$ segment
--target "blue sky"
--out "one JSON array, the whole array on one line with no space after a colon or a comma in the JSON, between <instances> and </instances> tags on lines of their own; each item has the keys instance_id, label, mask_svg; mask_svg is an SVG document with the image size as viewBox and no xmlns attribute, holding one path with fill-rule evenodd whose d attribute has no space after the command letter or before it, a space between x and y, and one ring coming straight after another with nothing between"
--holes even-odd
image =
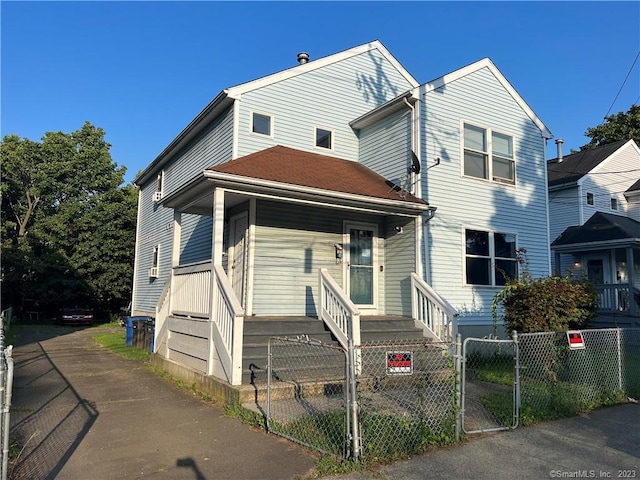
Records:
<instances>
[{"instance_id":1,"label":"blue sky","mask_svg":"<svg viewBox=\"0 0 640 480\"><path fill-rule=\"evenodd\" d=\"M421 84L487 56L492 60L554 134L565 139L565 153L586 143L585 130L602 122L640 50L640 2L194 2L0 2L1 23L1 134L14 133L37 141L48 131L72 132L86 120L105 129L114 161L127 167L126 180L132 180L222 89L297 65L296 52L307 51L313 60L378 38ZM636 64L610 113L625 111L640 98L640 59ZM548 158L555 157L554 141L549 143Z\"/></svg>"}]
</instances>

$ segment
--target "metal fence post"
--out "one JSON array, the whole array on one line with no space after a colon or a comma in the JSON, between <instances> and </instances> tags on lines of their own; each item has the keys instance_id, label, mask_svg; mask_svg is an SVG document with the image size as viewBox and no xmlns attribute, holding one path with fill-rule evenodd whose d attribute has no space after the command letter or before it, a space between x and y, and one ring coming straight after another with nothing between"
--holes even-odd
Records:
<instances>
[{"instance_id":1,"label":"metal fence post","mask_svg":"<svg viewBox=\"0 0 640 480\"><path fill-rule=\"evenodd\" d=\"M10 412L12 388L14 364L12 356L12 346L9 346L5 352L5 357L7 365L6 387L2 419L3 423L2 430L3 428L2 465L2 480L7 480L8 472L9 435L10 423Z\"/></svg>"},{"instance_id":2,"label":"metal fence post","mask_svg":"<svg viewBox=\"0 0 640 480\"><path fill-rule=\"evenodd\" d=\"M351 423L352 446L353 458L357 461L360 457L360 448L361 442L359 430L358 407L356 375L355 354L355 349L353 339L349 337L348 344L349 383L350 397Z\"/></svg>"},{"instance_id":3,"label":"metal fence post","mask_svg":"<svg viewBox=\"0 0 640 480\"><path fill-rule=\"evenodd\" d=\"M622 363L621 340L621 330L619 327L616 329L617 337L617 350L618 372L618 382L619 390L623 390L623 382Z\"/></svg>"},{"instance_id":4,"label":"metal fence post","mask_svg":"<svg viewBox=\"0 0 640 480\"><path fill-rule=\"evenodd\" d=\"M455 434L456 442L460 440L462 425L462 364L463 360L462 355L462 337L460 333L456 334L455 353L455 364L456 386L456 417Z\"/></svg>"},{"instance_id":5,"label":"metal fence post","mask_svg":"<svg viewBox=\"0 0 640 480\"><path fill-rule=\"evenodd\" d=\"M514 423L513 428L517 427L519 423L519 413L521 405L520 390L520 374L519 353L518 336L517 331L514 330L512 333L512 337L514 344L514 397Z\"/></svg>"}]
</instances>

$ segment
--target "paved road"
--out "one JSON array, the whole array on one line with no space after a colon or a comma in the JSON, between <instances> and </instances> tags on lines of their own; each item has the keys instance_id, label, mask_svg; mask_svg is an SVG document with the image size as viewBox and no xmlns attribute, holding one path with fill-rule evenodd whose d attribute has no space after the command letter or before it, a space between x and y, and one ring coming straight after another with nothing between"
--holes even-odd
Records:
<instances>
[{"instance_id":1,"label":"paved road","mask_svg":"<svg viewBox=\"0 0 640 480\"><path fill-rule=\"evenodd\" d=\"M286 479L309 473L316 459L291 443L252 429L236 419L225 418L220 408L205 403L151 372L138 362L123 359L96 345L92 338L95 329L67 329L47 327L28 327L20 330L13 356L16 362L13 403L11 414L12 427L26 446L12 478L35 480L41 479L100 480L151 477L155 479Z\"/></svg>"}]
</instances>

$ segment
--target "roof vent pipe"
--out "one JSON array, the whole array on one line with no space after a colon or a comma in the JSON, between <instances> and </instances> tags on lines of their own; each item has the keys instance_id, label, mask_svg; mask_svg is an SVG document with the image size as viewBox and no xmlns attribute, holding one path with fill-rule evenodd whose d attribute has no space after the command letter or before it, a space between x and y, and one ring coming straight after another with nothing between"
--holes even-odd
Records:
<instances>
[{"instance_id":1,"label":"roof vent pipe","mask_svg":"<svg viewBox=\"0 0 640 480\"><path fill-rule=\"evenodd\" d=\"M564 141L562 138L559 138L555 140L555 142L557 146L557 159L558 163L562 162L563 158L562 145Z\"/></svg>"},{"instance_id":2,"label":"roof vent pipe","mask_svg":"<svg viewBox=\"0 0 640 480\"><path fill-rule=\"evenodd\" d=\"M297 54L297 59L300 65L308 63L309 59L309 54L305 52L301 52Z\"/></svg>"}]
</instances>

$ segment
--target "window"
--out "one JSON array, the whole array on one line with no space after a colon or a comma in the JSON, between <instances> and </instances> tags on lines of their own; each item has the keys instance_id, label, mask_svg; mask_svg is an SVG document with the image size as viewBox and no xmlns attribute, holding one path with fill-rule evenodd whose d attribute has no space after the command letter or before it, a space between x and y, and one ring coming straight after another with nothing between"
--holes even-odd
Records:
<instances>
[{"instance_id":1,"label":"window","mask_svg":"<svg viewBox=\"0 0 640 480\"><path fill-rule=\"evenodd\" d=\"M150 278L156 278L158 277L159 265L159 253L160 245L155 245L153 248L152 254L152 258L151 267L149 270L148 275Z\"/></svg>"},{"instance_id":2,"label":"window","mask_svg":"<svg viewBox=\"0 0 640 480\"><path fill-rule=\"evenodd\" d=\"M252 132L255 133L267 136L272 136L272 120L271 116L254 112L253 111L252 118Z\"/></svg>"},{"instance_id":3,"label":"window","mask_svg":"<svg viewBox=\"0 0 640 480\"><path fill-rule=\"evenodd\" d=\"M316 128L315 143L316 146L321 148L332 149L332 131L320 128Z\"/></svg>"},{"instance_id":4,"label":"window","mask_svg":"<svg viewBox=\"0 0 640 480\"><path fill-rule=\"evenodd\" d=\"M594 205L594 194L589 192L587 192L586 195L586 204L589 205Z\"/></svg>"},{"instance_id":5,"label":"window","mask_svg":"<svg viewBox=\"0 0 640 480\"><path fill-rule=\"evenodd\" d=\"M618 210L618 201L616 197L611 197L610 200L610 204L611 210Z\"/></svg>"},{"instance_id":6,"label":"window","mask_svg":"<svg viewBox=\"0 0 640 480\"><path fill-rule=\"evenodd\" d=\"M464 175L504 183L515 184L515 162L512 136L507 135L464 123L464 164L463 169Z\"/></svg>"},{"instance_id":7,"label":"window","mask_svg":"<svg viewBox=\"0 0 640 480\"><path fill-rule=\"evenodd\" d=\"M465 229L465 246L466 274L465 283L471 285L504 286L508 278L517 278L516 240L515 234L493 232Z\"/></svg>"}]
</instances>

